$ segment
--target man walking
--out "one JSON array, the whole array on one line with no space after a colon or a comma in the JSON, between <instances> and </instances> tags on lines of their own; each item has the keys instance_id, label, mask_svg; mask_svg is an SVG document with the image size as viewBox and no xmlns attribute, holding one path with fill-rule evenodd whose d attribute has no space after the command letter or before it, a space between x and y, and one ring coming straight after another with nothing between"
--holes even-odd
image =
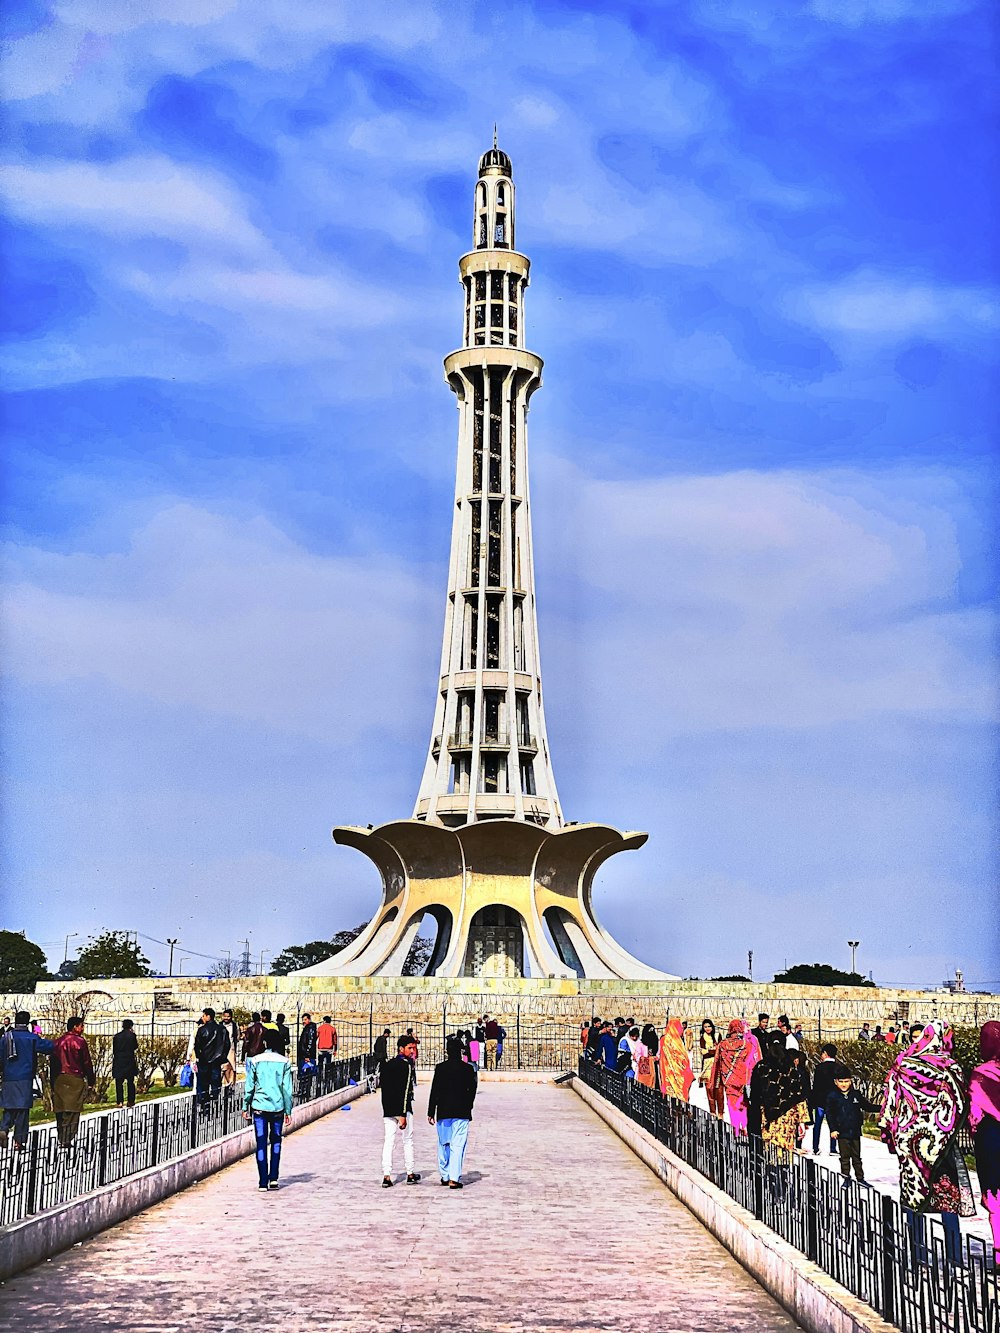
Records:
<instances>
[{"instance_id":1,"label":"man walking","mask_svg":"<svg viewBox=\"0 0 1000 1333\"><path fill-rule=\"evenodd\" d=\"M245 1084L243 1118L254 1122L259 1191L277 1190L281 1156L282 1131L290 1126L293 1101L291 1065L280 1049L282 1043L280 1032L268 1029L265 1051L247 1061Z\"/></svg>"},{"instance_id":2,"label":"man walking","mask_svg":"<svg viewBox=\"0 0 1000 1333\"><path fill-rule=\"evenodd\" d=\"M826 1114L827 1101L834 1086L834 1072L836 1068L837 1046L831 1043L824 1043L821 1048L821 1058L815 1069L810 1096L809 1103L813 1118L813 1156L819 1156L820 1131ZM837 1154L837 1147L831 1137L829 1150L832 1156Z\"/></svg>"},{"instance_id":3,"label":"man walking","mask_svg":"<svg viewBox=\"0 0 1000 1333\"><path fill-rule=\"evenodd\" d=\"M300 1096L304 1099L309 1099L313 1076L316 1071L317 1045L317 1026L312 1020L310 1013L304 1013L297 1043L297 1058Z\"/></svg>"},{"instance_id":4,"label":"man walking","mask_svg":"<svg viewBox=\"0 0 1000 1333\"><path fill-rule=\"evenodd\" d=\"M332 1062L336 1057L339 1043L337 1030L332 1021L331 1016L326 1015L317 1029L317 1069L320 1085L330 1078L330 1069Z\"/></svg>"},{"instance_id":5,"label":"man walking","mask_svg":"<svg viewBox=\"0 0 1000 1333\"><path fill-rule=\"evenodd\" d=\"M499 1022L494 1018L488 1015L483 1016L486 1052L485 1059L485 1069L495 1071L497 1059L497 1047L499 1039L500 1027Z\"/></svg>"},{"instance_id":6,"label":"man walking","mask_svg":"<svg viewBox=\"0 0 1000 1333\"><path fill-rule=\"evenodd\" d=\"M751 1031L751 1035L753 1035L757 1041L761 1057L763 1057L765 1051L766 1051L769 1033L768 1027L769 1015L765 1013L759 1013L757 1025Z\"/></svg>"},{"instance_id":7,"label":"man walking","mask_svg":"<svg viewBox=\"0 0 1000 1333\"><path fill-rule=\"evenodd\" d=\"M247 1026L243 1040L243 1056L244 1062L248 1059L260 1054L266 1048L265 1033L260 1012L252 1012L251 1017L251 1023Z\"/></svg>"},{"instance_id":8,"label":"man walking","mask_svg":"<svg viewBox=\"0 0 1000 1333\"><path fill-rule=\"evenodd\" d=\"M6 1028L0 1036L0 1076L2 1083L0 1090L0 1106L4 1110L0 1127L0 1148L6 1148L12 1130L16 1150L23 1150L28 1140L30 1111L33 1097L33 1079L38 1055L53 1053L54 1046L52 1042L35 1034L30 1027L30 1013L19 1010L15 1015L13 1027Z\"/></svg>"},{"instance_id":9,"label":"man walking","mask_svg":"<svg viewBox=\"0 0 1000 1333\"><path fill-rule=\"evenodd\" d=\"M414 1065L417 1057L417 1045L411 1036L405 1035L397 1039L397 1055L383 1066L380 1083L384 1125L384 1141L382 1159L382 1188L392 1187L393 1154L397 1137L402 1139L407 1184L417 1184L421 1177L414 1170L413 1125L413 1097L416 1078Z\"/></svg>"},{"instance_id":10,"label":"man walking","mask_svg":"<svg viewBox=\"0 0 1000 1333\"><path fill-rule=\"evenodd\" d=\"M234 1084L236 1080L239 1045L239 1025L235 1020L231 1009L227 1008L222 1011L221 1027L226 1031L230 1041L230 1047L222 1067L222 1075L223 1083L227 1086Z\"/></svg>"},{"instance_id":11,"label":"man walking","mask_svg":"<svg viewBox=\"0 0 1000 1333\"><path fill-rule=\"evenodd\" d=\"M380 1036L375 1039L372 1053L380 1068L389 1060L389 1042L391 1035L391 1029L385 1028Z\"/></svg>"},{"instance_id":12,"label":"man walking","mask_svg":"<svg viewBox=\"0 0 1000 1333\"><path fill-rule=\"evenodd\" d=\"M61 1149L69 1149L76 1137L88 1087L93 1093L95 1082L95 1074L87 1042L83 1035L84 1019L78 1015L67 1019L67 1030L55 1041L53 1056L53 1106L56 1118L58 1143Z\"/></svg>"},{"instance_id":13,"label":"man walking","mask_svg":"<svg viewBox=\"0 0 1000 1333\"><path fill-rule=\"evenodd\" d=\"M221 1094L222 1078L222 1066L229 1052L229 1037L222 1025L217 1022L214 1008L208 1007L203 1010L199 1027L194 1039L194 1052L197 1063L196 1082L197 1098L201 1114L208 1115L210 1098L217 1103Z\"/></svg>"},{"instance_id":14,"label":"man walking","mask_svg":"<svg viewBox=\"0 0 1000 1333\"><path fill-rule=\"evenodd\" d=\"M437 1127L439 1172L441 1185L456 1189L462 1188L461 1175L473 1105L477 1089L477 1076L474 1066L462 1059L461 1041L450 1037L446 1045L446 1059L435 1067L428 1103L428 1122Z\"/></svg>"},{"instance_id":15,"label":"man walking","mask_svg":"<svg viewBox=\"0 0 1000 1333\"><path fill-rule=\"evenodd\" d=\"M121 1029L114 1037L112 1043L112 1076L115 1082L116 1096L116 1106L121 1109L126 1093L128 1107L134 1107L136 1099L136 1090L135 1081L138 1074L137 1054L138 1050L138 1039L134 1031L134 1025L132 1019L123 1019Z\"/></svg>"}]
</instances>

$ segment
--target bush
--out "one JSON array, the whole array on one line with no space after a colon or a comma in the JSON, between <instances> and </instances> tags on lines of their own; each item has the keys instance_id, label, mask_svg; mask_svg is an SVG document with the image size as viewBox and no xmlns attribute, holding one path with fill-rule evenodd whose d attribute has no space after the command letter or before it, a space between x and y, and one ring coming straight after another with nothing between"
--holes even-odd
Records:
<instances>
[{"instance_id":1,"label":"bush","mask_svg":"<svg viewBox=\"0 0 1000 1333\"><path fill-rule=\"evenodd\" d=\"M155 1038L140 1037L136 1057L138 1070L136 1080L137 1093L147 1093L152 1084L153 1078L160 1062L160 1055Z\"/></svg>"},{"instance_id":2,"label":"bush","mask_svg":"<svg viewBox=\"0 0 1000 1333\"><path fill-rule=\"evenodd\" d=\"M112 1081L112 1068L113 1060L112 1037L107 1035L89 1035L87 1039L95 1074L95 1091L93 1100L99 1104L106 1101Z\"/></svg>"},{"instance_id":3,"label":"bush","mask_svg":"<svg viewBox=\"0 0 1000 1333\"><path fill-rule=\"evenodd\" d=\"M184 1062L189 1043L187 1037L158 1036L149 1043L157 1057L157 1063L163 1075L165 1088L177 1086L180 1067Z\"/></svg>"},{"instance_id":4,"label":"bush","mask_svg":"<svg viewBox=\"0 0 1000 1333\"><path fill-rule=\"evenodd\" d=\"M837 1040L838 1060L850 1069L859 1090L867 1099L875 1103L881 1102L887 1077L894 1062L905 1046L878 1041L860 1041L856 1040ZM953 1055L961 1067L967 1081L972 1070L981 1060L978 1028L974 1026L954 1026L953 1030ZM806 1038L801 1044L807 1055L809 1070L811 1076L820 1057L820 1043Z\"/></svg>"}]
</instances>

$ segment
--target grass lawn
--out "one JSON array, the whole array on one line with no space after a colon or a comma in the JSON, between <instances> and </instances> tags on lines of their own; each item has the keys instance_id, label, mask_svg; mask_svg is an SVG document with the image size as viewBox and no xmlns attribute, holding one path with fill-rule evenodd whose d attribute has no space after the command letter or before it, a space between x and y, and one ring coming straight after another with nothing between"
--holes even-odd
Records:
<instances>
[{"instance_id":1,"label":"grass lawn","mask_svg":"<svg viewBox=\"0 0 1000 1333\"><path fill-rule=\"evenodd\" d=\"M136 1102L177 1095L190 1089L182 1089L178 1086L167 1088L157 1085L147 1092L137 1094ZM43 1103L38 1103L32 1107L30 1114L30 1121L32 1125L55 1121L54 1114L46 1109ZM102 1103L85 1103L84 1114L94 1113L115 1107L113 1085L108 1094L108 1100Z\"/></svg>"}]
</instances>

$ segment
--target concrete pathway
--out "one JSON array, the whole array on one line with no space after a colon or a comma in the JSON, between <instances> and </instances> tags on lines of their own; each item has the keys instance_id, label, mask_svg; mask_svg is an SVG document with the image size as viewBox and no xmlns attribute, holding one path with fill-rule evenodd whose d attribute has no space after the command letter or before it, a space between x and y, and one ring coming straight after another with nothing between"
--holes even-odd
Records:
<instances>
[{"instance_id":1,"label":"concrete pathway","mask_svg":"<svg viewBox=\"0 0 1000 1333\"><path fill-rule=\"evenodd\" d=\"M567 1087L494 1082L481 1087L466 1164L466 1189L446 1192L438 1183L435 1133L422 1116L416 1125L418 1185L380 1189L381 1111L378 1096L364 1098L289 1136L283 1154L282 1189L258 1194L252 1158L225 1171L0 1287L0 1328L147 1333L321 1330L414 1333L533 1333L537 1330L667 1333L790 1332L798 1327L605 1125ZM418 1110L426 1107L426 1076L418 1093Z\"/></svg>"}]
</instances>

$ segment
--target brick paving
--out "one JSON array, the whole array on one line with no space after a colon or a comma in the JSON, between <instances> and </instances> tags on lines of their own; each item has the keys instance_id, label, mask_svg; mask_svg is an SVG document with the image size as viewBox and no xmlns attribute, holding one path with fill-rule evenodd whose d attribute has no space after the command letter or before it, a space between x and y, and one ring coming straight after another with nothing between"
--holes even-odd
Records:
<instances>
[{"instance_id":1,"label":"brick paving","mask_svg":"<svg viewBox=\"0 0 1000 1333\"><path fill-rule=\"evenodd\" d=\"M239 1163L0 1287L0 1328L146 1333L327 1330L390 1333L533 1333L550 1330L611 1333L726 1333L795 1330L798 1326L570 1090L541 1084L484 1083L477 1101L463 1191L446 1191L437 1183L435 1134L422 1115L415 1128L420 1186L380 1189L381 1112L378 1097L367 1097L291 1135L285 1144L281 1190L260 1195L252 1159ZM426 1106L426 1075L417 1110Z\"/></svg>"}]
</instances>

